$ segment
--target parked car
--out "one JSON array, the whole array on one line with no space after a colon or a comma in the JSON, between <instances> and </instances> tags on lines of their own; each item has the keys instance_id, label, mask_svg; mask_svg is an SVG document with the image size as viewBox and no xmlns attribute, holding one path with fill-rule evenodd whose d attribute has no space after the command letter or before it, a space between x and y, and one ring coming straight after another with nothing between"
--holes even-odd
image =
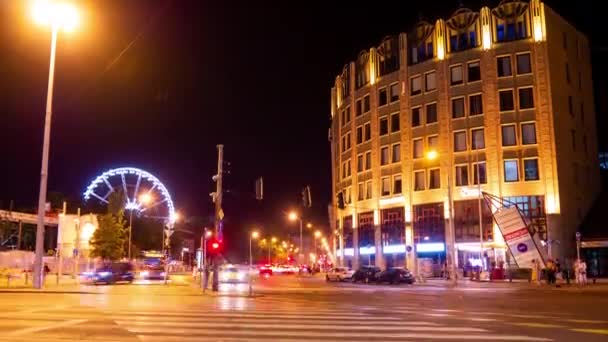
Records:
<instances>
[{"instance_id":1,"label":"parked car","mask_svg":"<svg viewBox=\"0 0 608 342\"><path fill-rule=\"evenodd\" d=\"M95 284L104 283L109 284L113 284L117 282L125 282L132 283L134 279L133 265L127 262L118 262L105 265L99 268L93 273L92 278L92 282Z\"/></svg>"},{"instance_id":2,"label":"parked car","mask_svg":"<svg viewBox=\"0 0 608 342\"><path fill-rule=\"evenodd\" d=\"M360 281L366 283L372 282L376 280L376 277L379 272L381 272L380 268L375 266L361 266L352 276L352 282L356 283L356 282Z\"/></svg>"},{"instance_id":3,"label":"parked car","mask_svg":"<svg viewBox=\"0 0 608 342\"><path fill-rule=\"evenodd\" d=\"M376 275L376 283L384 283L397 284L402 283L413 284L414 280L414 277L410 271L404 268L400 267L391 267L381 272Z\"/></svg>"},{"instance_id":4,"label":"parked car","mask_svg":"<svg viewBox=\"0 0 608 342\"><path fill-rule=\"evenodd\" d=\"M345 267L336 267L326 274L326 281L339 281L337 282L351 280L353 275L356 272Z\"/></svg>"}]
</instances>

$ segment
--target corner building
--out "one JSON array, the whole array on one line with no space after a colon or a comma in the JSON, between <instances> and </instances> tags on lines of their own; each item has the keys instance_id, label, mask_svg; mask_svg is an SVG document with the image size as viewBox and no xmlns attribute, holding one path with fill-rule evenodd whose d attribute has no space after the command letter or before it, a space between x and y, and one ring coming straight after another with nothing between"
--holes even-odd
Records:
<instances>
[{"instance_id":1,"label":"corner building","mask_svg":"<svg viewBox=\"0 0 608 342\"><path fill-rule=\"evenodd\" d=\"M478 12L460 8L449 19L418 23L410 32L387 37L378 46L361 52L353 62L346 64L331 90L331 115L332 189L335 196L331 212L336 236L337 263L354 267L371 264L383 267L404 265L427 275L437 274L439 266L451 251L446 235L449 213L449 189L453 201L455 250L458 267L499 262L513 263L488 207L479 194L480 190L517 204L533 229L547 243L542 246L550 257L563 259L575 256L575 233L600 190L590 54L587 38L542 2L503 1L495 8L482 7ZM338 195L344 195L345 209L338 209ZM430 150L437 155L435 159L428 158Z\"/></svg>"}]
</instances>

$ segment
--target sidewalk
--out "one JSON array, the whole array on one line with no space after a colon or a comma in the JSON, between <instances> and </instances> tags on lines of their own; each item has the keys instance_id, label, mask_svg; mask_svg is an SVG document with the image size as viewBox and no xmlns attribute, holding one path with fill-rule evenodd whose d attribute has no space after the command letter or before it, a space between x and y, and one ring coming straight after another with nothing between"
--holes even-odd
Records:
<instances>
[{"instance_id":1,"label":"sidewalk","mask_svg":"<svg viewBox=\"0 0 608 342\"><path fill-rule=\"evenodd\" d=\"M564 289L595 290L608 291L608 279L597 279L596 284L590 283L583 287L578 287L574 281L568 284L566 282L558 283L559 287L553 285L549 285L545 283L539 284L525 280L513 280L511 283L509 280L491 281L478 281L467 279L459 279L456 288L467 289L490 289L494 288L507 289ZM423 283L419 281L414 284L417 286L443 287L447 288L451 287L450 281L444 279L432 278L430 279L425 279Z\"/></svg>"}]
</instances>

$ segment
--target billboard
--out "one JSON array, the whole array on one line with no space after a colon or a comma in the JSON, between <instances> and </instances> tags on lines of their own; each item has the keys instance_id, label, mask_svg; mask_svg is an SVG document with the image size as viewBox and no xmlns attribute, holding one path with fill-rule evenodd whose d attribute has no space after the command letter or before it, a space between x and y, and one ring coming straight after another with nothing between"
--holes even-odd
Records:
<instances>
[{"instance_id":1,"label":"billboard","mask_svg":"<svg viewBox=\"0 0 608 342\"><path fill-rule=\"evenodd\" d=\"M540 262L542 267L544 267L544 261L532 237L524 220L516 206L498 208L494 214L495 220L507 245L517 264L521 268L533 268L532 260L536 260Z\"/></svg>"}]
</instances>

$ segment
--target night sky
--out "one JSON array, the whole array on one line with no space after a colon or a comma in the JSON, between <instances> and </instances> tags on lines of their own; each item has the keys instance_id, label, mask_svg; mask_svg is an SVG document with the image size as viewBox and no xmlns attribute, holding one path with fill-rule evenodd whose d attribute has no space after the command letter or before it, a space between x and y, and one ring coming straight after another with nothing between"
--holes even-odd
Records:
<instances>
[{"instance_id":1,"label":"night sky","mask_svg":"<svg viewBox=\"0 0 608 342\"><path fill-rule=\"evenodd\" d=\"M225 198L226 228L235 235L247 227L260 226L264 231L285 232L296 227L286 222L284 213L299 204L301 188L309 183L312 189L313 208L305 213L316 225L328 226L327 205L331 198L330 150L327 138L330 121L330 88L344 64L354 59L359 51L378 44L384 36L410 30L420 17L430 20L449 16L463 1L402 1L362 2L359 6L352 1L298 1L264 2L149 0L96 0L78 2L83 10L83 23L75 33L60 35L58 45L50 164L49 191L57 191L77 200L92 178L104 170L121 166L136 166L147 170L160 178L172 194L178 210L187 216L208 216L212 214L210 197L214 184L211 178L217 166L215 144L225 144L225 159L231 163ZM38 189L50 37L50 31L31 22L25 1L0 0L0 201L5 209L12 198L21 207L35 207ZM604 21L596 4L588 0L569 3L545 1L591 37L600 127L606 127L606 98L598 99L607 92L607 69L603 61L608 55ZM265 178L265 200L261 203L254 201L254 179L260 176ZM483 5L495 6L499 1L464 1L465 6L477 10Z\"/></svg>"}]
</instances>

